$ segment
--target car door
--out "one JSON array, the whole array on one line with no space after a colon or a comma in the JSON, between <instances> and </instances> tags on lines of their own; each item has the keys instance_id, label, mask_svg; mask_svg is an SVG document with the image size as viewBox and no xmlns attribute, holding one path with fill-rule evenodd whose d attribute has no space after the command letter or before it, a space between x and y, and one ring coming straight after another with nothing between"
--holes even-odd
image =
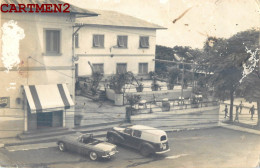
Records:
<instances>
[{"instance_id":1,"label":"car door","mask_svg":"<svg viewBox=\"0 0 260 168\"><path fill-rule=\"evenodd\" d=\"M138 130L133 130L131 142L133 147L136 147L134 148L139 149L140 143L141 145L144 140L141 139L141 136L142 132Z\"/></svg>"},{"instance_id":2,"label":"car door","mask_svg":"<svg viewBox=\"0 0 260 168\"><path fill-rule=\"evenodd\" d=\"M135 147L133 142L134 138L132 135L133 131L131 128L127 128L123 131L122 135L125 140L124 144L131 147Z\"/></svg>"},{"instance_id":3,"label":"car door","mask_svg":"<svg viewBox=\"0 0 260 168\"><path fill-rule=\"evenodd\" d=\"M87 155L90 147L89 148L90 145L85 143L84 138L82 140L78 142L77 146L78 150L78 153L83 155Z\"/></svg>"}]
</instances>

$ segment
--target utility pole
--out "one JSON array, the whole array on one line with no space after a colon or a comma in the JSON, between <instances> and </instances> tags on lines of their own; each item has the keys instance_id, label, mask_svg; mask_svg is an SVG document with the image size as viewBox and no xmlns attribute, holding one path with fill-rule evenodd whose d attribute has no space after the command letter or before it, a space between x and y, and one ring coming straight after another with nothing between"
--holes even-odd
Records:
<instances>
[{"instance_id":1,"label":"utility pole","mask_svg":"<svg viewBox=\"0 0 260 168\"><path fill-rule=\"evenodd\" d=\"M182 59L182 81L181 86L182 84L181 89L181 104L183 105L184 104L183 99L184 101L183 94L184 80L184 70L183 57Z\"/></svg>"}]
</instances>

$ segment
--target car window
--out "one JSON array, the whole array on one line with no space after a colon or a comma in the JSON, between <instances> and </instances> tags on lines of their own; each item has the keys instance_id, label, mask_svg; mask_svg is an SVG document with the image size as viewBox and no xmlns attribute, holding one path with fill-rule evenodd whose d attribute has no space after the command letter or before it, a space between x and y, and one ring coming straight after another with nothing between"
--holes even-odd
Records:
<instances>
[{"instance_id":1,"label":"car window","mask_svg":"<svg viewBox=\"0 0 260 168\"><path fill-rule=\"evenodd\" d=\"M133 136L136 137L140 138L141 137L141 133L143 132L136 130L133 131Z\"/></svg>"},{"instance_id":2,"label":"car window","mask_svg":"<svg viewBox=\"0 0 260 168\"><path fill-rule=\"evenodd\" d=\"M162 136L161 137L161 141L164 141L168 138L164 135Z\"/></svg>"},{"instance_id":3,"label":"car window","mask_svg":"<svg viewBox=\"0 0 260 168\"><path fill-rule=\"evenodd\" d=\"M126 128L124 131L124 133L131 135L132 133L132 129Z\"/></svg>"}]
</instances>

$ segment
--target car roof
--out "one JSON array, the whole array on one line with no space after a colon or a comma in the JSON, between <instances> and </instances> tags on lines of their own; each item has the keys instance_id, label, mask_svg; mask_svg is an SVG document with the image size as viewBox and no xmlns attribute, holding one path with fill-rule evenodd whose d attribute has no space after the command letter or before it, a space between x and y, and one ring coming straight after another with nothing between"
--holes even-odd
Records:
<instances>
[{"instance_id":1,"label":"car roof","mask_svg":"<svg viewBox=\"0 0 260 168\"><path fill-rule=\"evenodd\" d=\"M139 130L142 131L156 135L166 135L166 132L162 130L155 128L147 126L141 125L135 125L127 127L135 130Z\"/></svg>"}]
</instances>

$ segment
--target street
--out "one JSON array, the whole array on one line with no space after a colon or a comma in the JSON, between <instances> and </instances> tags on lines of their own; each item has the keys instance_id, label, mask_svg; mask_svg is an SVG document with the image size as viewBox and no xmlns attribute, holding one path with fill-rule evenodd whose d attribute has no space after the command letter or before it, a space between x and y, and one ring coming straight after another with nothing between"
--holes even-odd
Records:
<instances>
[{"instance_id":1,"label":"street","mask_svg":"<svg viewBox=\"0 0 260 168\"><path fill-rule=\"evenodd\" d=\"M60 152L54 143L27 145L6 147L0 150L1 166L6 167L14 166L23 167L59 168L104 167L110 168L133 167L161 167L190 168L196 167L205 168L225 167L232 168L236 168L257 167L260 151L260 143L259 145L260 136L243 132L220 128L211 128L209 129L205 129L189 131L172 132L168 134L171 151L161 156L153 156L146 158L139 154L139 152L122 146L117 147L119 152L115 157L110 160L101 160L94 162L87 157L81 156L77 154L65 152Z\"/></svg>"}]
</instances>

